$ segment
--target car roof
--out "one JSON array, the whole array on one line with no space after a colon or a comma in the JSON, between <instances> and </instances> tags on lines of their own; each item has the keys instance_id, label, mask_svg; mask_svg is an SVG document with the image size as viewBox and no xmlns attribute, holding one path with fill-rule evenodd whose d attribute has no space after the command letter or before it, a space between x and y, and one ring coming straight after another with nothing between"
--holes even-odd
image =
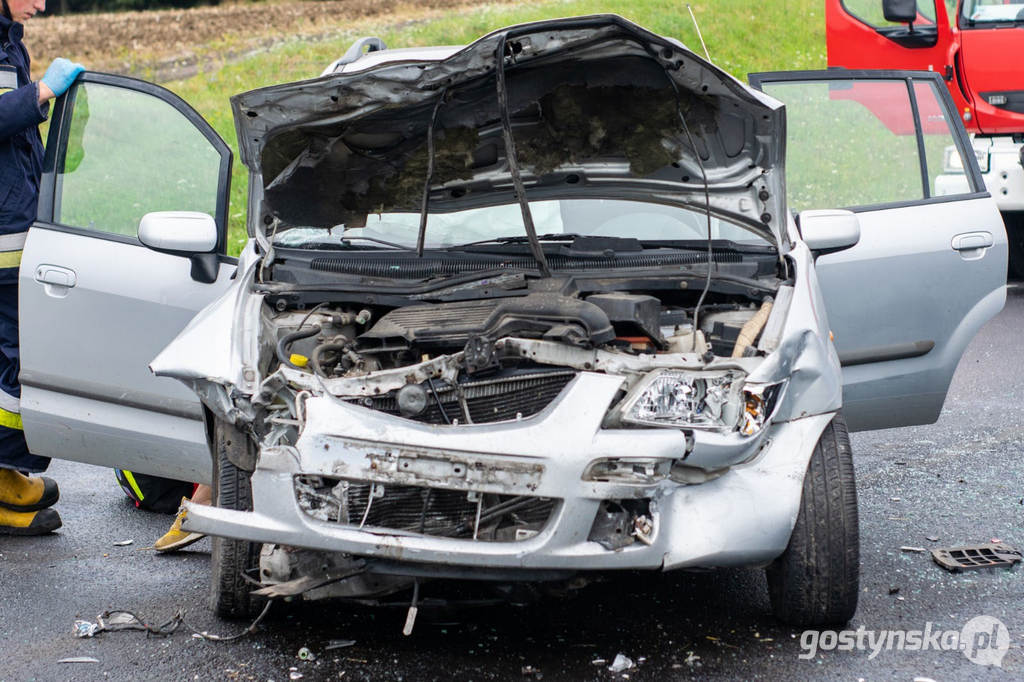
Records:
<instances>
[{"instance_id":1,"label":"car roof","mask_svg":"<svg viewBox=\"0 0 1024 682\"><path fill-rule=\"evenodd\" d=\"M442 61L457 52L465 46L458 45L456 46L435 46L389 49L369 51L357 60L344 64L339 64L340 59L334 62L323 71L322 76L338 73L351 73L366 70L380 64L404 61Z\"/></svg>"}]
</instances>

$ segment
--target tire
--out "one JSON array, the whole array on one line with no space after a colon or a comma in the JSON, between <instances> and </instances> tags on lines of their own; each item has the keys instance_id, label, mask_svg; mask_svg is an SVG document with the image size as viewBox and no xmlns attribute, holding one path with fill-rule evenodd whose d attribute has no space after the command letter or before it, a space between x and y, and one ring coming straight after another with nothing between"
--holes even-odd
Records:
<instances>
[{"instance_id":1,"label":"tire","mask_svg":"<svg viewBox=\"0 0 1024 682\"><path fill-rule=\"evenodd\" d=\"M812 454L804 480L799 512L787 549L766 570L772 613L783 622L801 627L847 623L855 613L859 594L859 538L857 500L851 448L847 428L841 414L837 414L821 434Z\"/></svg>"},{"instance_id":2,"label":"tire","mask_svg":"<svg viewBox=\"0 0 1024 682\"><path fill-rule=\"evenodd\" d=\"M250 594L255 587L242 576L259 567L260 544L214 536L212 540L210 606L220 617L240 619L254 617L263 607L265 600ZM237 511L252 511L251 474L237 467L228 459L227 452L228 447L255 447L248 436L229 424L218 420L214 423L214 475L213 498L216 506Z\"/></svg>"}]
</instances>

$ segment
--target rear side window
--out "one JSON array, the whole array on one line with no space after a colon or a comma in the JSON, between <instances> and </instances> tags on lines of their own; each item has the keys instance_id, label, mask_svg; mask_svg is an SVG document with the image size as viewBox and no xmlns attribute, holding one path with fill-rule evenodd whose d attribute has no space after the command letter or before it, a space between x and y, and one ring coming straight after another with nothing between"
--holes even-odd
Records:
<instances>
[{"instance_id":1,"label":"rear side window","mask_svg":"<svg viewBox=\"0 0 1024 682\"><path fill-rule=\"evenodd\" d=\"M788 203L792 211L838 207L859 208L923 201L939 195L969 193L973 190L941 100L932 81L911 82L902 78L777 80L763 83L762 90L787 104L787 142L786 163Z\"/></svg>"}]
</instances>

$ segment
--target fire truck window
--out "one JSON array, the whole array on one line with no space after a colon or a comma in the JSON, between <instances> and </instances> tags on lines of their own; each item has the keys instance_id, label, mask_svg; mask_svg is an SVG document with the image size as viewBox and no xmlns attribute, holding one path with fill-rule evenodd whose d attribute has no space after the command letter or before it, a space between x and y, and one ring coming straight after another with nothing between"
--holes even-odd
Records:
<instances>
[{"instance_id":1,"label":"fire truck window","mask_svg":"<svg viewBox=\"0 0 1024 682\"><path fill-rule=\"evenodd\" d=\"M843 6L850 15L875 28L881 28L899 26L904 25L885 20L882 7L882 0L842 0ZM915 22L915 26L930 26L935 24L935 18L934 0L917 0L918 21ZM956 0L944 0L951 13L955 15Z\"/></svg>"}]
</instances>

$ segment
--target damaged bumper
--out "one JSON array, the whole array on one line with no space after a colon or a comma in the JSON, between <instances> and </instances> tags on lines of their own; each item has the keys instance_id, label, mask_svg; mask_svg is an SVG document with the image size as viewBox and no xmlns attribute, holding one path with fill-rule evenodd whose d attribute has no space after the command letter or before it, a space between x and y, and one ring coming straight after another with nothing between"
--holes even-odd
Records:
<instances>
[{"instance_id":1,"label":"damaged bumper","mask_svg":"<svg viewBox=\"0 0 1024 682\"><path fill-rule=\"evenodd\" d=\"M191 506L186 524L190 530L233 538L406 562L486 568L586 570L641 568L662 569L748 565L769 562L784 551L798 511L804 472L813 447L832 413L772 424L754 436L671 429L604 429L601 424L622 383L619 377L587 372L579 374L544 411L527 419L489 424L441 426L414 422L322 395L305 400L305 428L294 446L264 447L252 478L254 512L242 512L206 506Z\"/></svg>"}]
</instances>

